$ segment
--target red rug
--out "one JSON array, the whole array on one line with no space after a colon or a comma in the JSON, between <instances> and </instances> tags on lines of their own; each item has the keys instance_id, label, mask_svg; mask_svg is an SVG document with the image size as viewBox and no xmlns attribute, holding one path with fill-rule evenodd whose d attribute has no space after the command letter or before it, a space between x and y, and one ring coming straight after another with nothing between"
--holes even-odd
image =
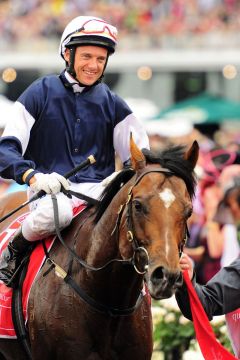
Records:
<instances>
[{"instance_id":1,"label":"red rug","mask_svg":"<svg viewBox=\"0 0 240 360\"><path fill-rule=\"evenodd\" d=\"M12 289L8 287L0 281L0 338L16 338L16 335L12 320L11 312L12 294ZM23 294L22 298L23 304L23 310L25 321L27 321L27 310L28 300L30 292L31 287L41 267L45 260L45 255L43 247L41 242L39 242L33 251L31 255L27 273L23 285ZM26 213L20 217L11 224L7 230L0 234L0 255L7 245L10 238L20 226L23 221L28 214ZM49 251L52 246L56 237L53 236L45 240L46 246ZM75 216L79 214L85 207L85 205L81 205L73 210Z\"/></svg>"}]
</instances>

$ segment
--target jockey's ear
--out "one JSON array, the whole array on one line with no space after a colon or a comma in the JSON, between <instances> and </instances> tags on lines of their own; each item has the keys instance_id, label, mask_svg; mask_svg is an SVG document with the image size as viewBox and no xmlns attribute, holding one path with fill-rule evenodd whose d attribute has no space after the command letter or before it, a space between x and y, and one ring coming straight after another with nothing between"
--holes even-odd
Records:
<instances>
[{"instance_id":1,"label":"jockey's ear","mask_svg":"<svg viewBox=\"0 0 240 360\"><path fill-rule=\"evenodd\" d=\"M192 145L186 152L184 155L184 159L189 161L192 167L192 169L194 169L198 160L199 152L199 146L197 141L195 140Z\"/></svg>"},{"instance_id":2,"label":"jockey's ear","mask_svg":"<svg viewBox=\"0 0 240 360\"><path fill-rule=\"evenodd\" d=\"M142 152L138 147L134 141L133 139L132 132L130 135L130 146L131 160L132 166L135 171L142 169L146 166L146 161L145 157Z\"/></svg>"}]
</instances>

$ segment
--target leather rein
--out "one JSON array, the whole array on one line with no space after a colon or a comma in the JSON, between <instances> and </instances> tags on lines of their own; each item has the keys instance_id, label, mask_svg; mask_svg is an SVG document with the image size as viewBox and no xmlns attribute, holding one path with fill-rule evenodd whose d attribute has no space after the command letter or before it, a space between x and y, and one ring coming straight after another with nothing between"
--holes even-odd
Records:
<instances>
[{"instance_id":1,"label":"leather rein","mask_svg":"<svg viewBox=\"0 0 240 360\"><path fill-rule=\"evenodd\" d=\"M57 236L64 247L81 266L90 271L99 271L108 267L111 263L116 262L133 266L135 270L139 275L143 275L148 271L149 257L147 250L143 246L139 246L138 240L135 235L132 213L132 193L133 189L141 180L147 174L156 172L172 176L173 172L166 168L150 168L139 176L129 190L126 202L119 207L116 223L111 235L119 236L119 229L124 209L126 209L127 229L127 239L132 244L133 252L133 256L129 259L112 259L100 267L95 267L88 264L80 257L76 253L64 240L61 235L59 225L58 208L56 195L52 195L56 233ZM44 274L45 277L53 268L58 276L59 276L74 289L79 296L89 305L99 312L112 316L124 316L132 314L138 307L140 305L143 298L143 291L141 291L134 306L122 309L114 308L98 302L91 297L75 282L70 273L70 268L67 272L63 269L50 258L48 251L47 251L43 242L44 249L47 260L46 260L50 267ZM186 226L186 233L184 238L179 247L179 255L181 256L182 251L187 239L188 234L188 230ZM139 264L138 260L141 256L142 264Z\"/></svg>"}]
</instances>

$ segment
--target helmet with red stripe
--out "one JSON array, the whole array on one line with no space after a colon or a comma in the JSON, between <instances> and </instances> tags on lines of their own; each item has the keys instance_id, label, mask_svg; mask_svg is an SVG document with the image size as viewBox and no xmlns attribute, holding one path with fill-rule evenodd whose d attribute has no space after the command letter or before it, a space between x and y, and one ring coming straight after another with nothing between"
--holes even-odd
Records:
<instances>
[{"instance_id":1,"label":"helmet with red stripe","mask_svg":"<svg viewBox=\"0 0 240 360\"><path fill-rule=\"evenodd\" d=\"M80 16L73 19L66 27L62 35L59 48L59 52L62 57L64 57L65 50L68 48L84 45L90 45L103 47L107 49L109 54L114 53L117 40L117 29L100 18L88 16Z\"/></svg>"}]
</instances>

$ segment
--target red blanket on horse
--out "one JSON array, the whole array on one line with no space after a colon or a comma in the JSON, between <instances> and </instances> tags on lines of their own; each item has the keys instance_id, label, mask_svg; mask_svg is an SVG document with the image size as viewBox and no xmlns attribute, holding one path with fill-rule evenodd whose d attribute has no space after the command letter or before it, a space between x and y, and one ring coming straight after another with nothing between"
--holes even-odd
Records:
<instances>
[{"instance_id":1,"label":"red blanket on horse","mask_svg":"<svg viewBox=\"0 0 240 360\"><path fill-rule=\"evenodd\" d=\"M11 310L12 296L12 288L7 287L5 284L0 281L0 338L16 338L16 335L12 320ZM22 295L23 311L25 320L27 323L27 308L29 295L31 287L42 265L45 260L45 255L43 247L41 242L39 242L32 252L26 276L23 285L23 297ZM28 214L24 214L14 221L4 232L0 234L0 254L2 253L3 249L7 246L8 242L11 237L19 227L27 215ZM48 250L51 248L54 242L55 236L52 236L45 240L45 243ZM78 215L85 207L85 205L81 205L73 210L74 212L74 216Z\"/></svg>"}]
</instances>

